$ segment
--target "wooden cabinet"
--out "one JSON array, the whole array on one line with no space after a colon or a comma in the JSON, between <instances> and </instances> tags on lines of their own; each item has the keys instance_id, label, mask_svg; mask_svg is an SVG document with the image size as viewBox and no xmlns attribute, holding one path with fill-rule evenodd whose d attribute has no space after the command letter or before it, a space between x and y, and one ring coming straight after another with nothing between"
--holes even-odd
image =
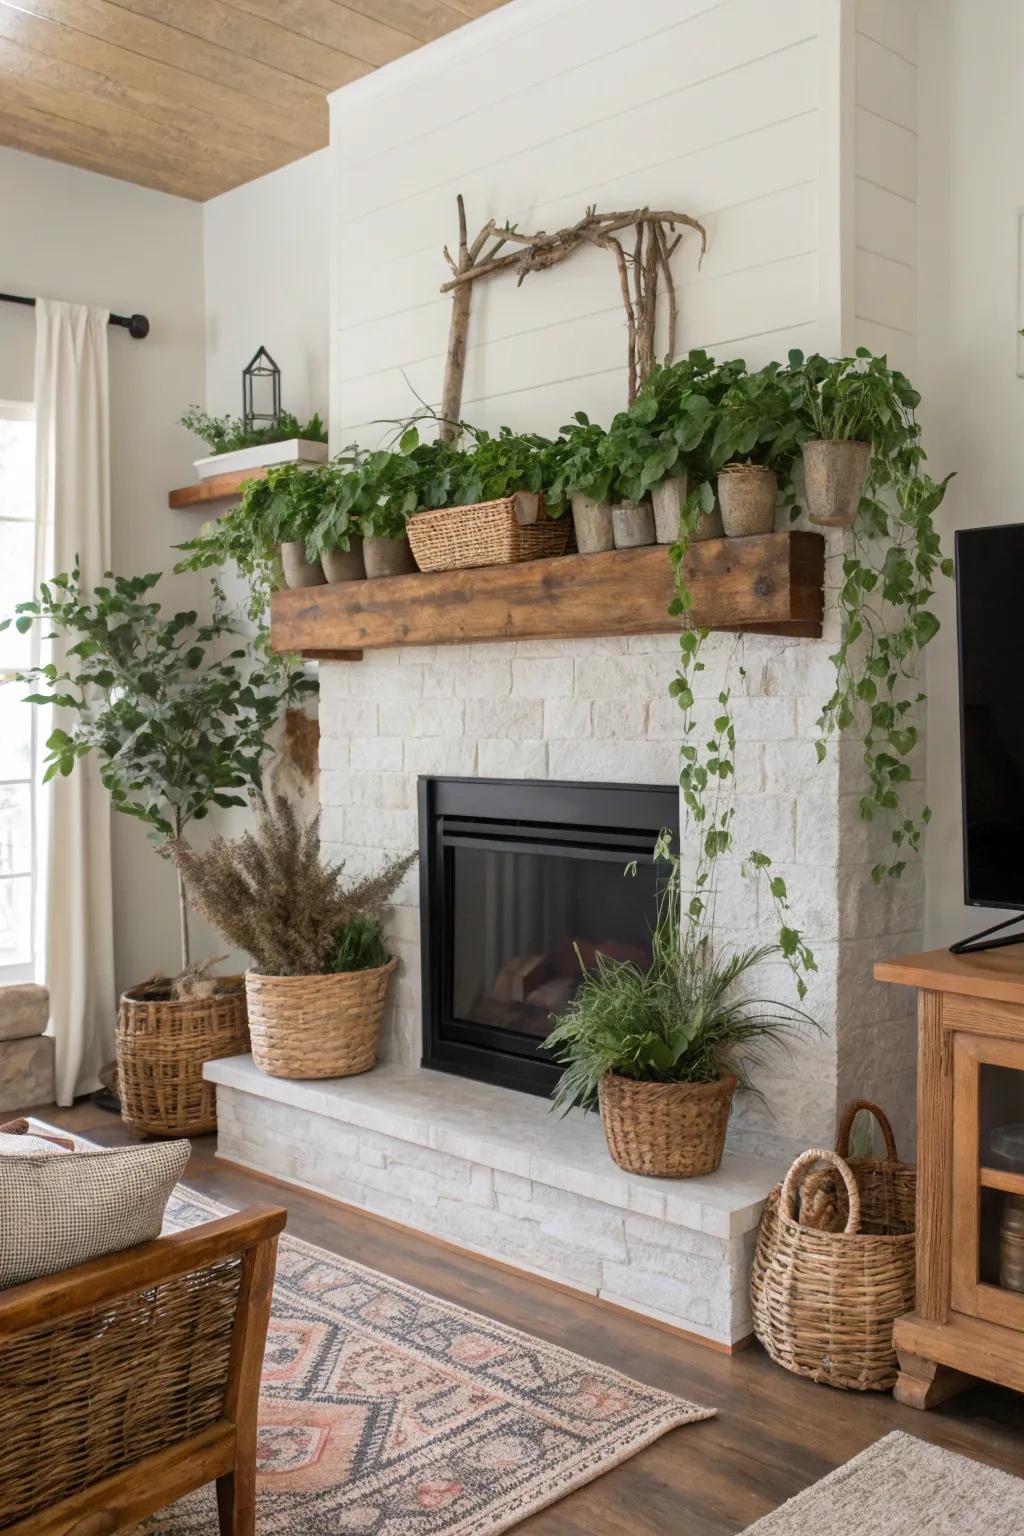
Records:
<instances>
[{"instance_id":1,"label":"wooden cabinet","mask_svg":"<svg viewBox=\"0 0 1024 1536\"><path fill-rule=\"evenodd\" d=\"M916 1310L896 1322L895 1337L901 1372L894 1394L898 1400L923 1409L936 1405L978 1376L1024 1392L1024 1277L1016 1262L1024 1246L1024 1165L993 1148L993 1133L1007 1124L1024 1123L1024 947L957 956L942 950L881 963L874 968L877 979L919 988L917 1283Z\"/></svg>"}]
</instances>

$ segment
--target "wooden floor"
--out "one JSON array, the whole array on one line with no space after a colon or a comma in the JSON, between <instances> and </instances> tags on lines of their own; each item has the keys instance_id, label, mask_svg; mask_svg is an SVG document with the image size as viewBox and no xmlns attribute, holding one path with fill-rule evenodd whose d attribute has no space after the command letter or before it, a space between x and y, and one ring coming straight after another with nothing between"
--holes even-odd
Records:
<instances>
[{"instance_id":1,"label":"wooden floor","mask_svg":"<svg viewBox=\"0 0 1024 1536\"><path fill-rule=\"evenodd\" d=\"M288 1230L301 1238L607 1364L641 1380L718 1410L718 1418L671 1432L632 1459L516 1528L527 1536L731 1536L896 1427L1024 1476L1024 1397L982 1385L930 1414L900 1407L888 1395L843 1393L804 1382L776 1368L756 1346L729 1357L468 1255L454 1252L334 1203L216 1161L214 1137L197 1139L185 1183L231 1206L270 1199L289 1208ZM102 1145L133 1139L115 1116L86 1104L36 1114Z\"/></svg>"}]
</instances>

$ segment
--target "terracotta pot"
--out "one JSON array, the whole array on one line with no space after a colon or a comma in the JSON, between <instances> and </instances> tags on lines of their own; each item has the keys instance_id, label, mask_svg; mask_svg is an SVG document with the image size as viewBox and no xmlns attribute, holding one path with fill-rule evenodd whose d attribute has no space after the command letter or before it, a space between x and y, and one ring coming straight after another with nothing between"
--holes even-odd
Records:
<instances>
[{"instance_id":1,"label":"terracotta pot","mask_svg":"<svg viewBox=\"0 0 1024 1536\"><path fill-rule=\"evenodd\" d=\"M286 585L290 588L302 588L323 584L325 580L323 569L319 560L314 563L306 560L304 541L286 541L279 546Z\"/></svg>"},{"instance_id":2,"label":"terracotta pot","mask_svg":"<svg viewBox=\"0 0 1024 1536\"><path fill-rule=\"evenodd\" d=\"M327 583L338 583L364 579L366 574L363 556L363 542L360 536L354 534L350 540L350 547L348 551L337 549L323 551L320 557Z\"/></svg>"},{"instance_id":3,"label":"terracotta pot","mask_svg":"<svg viewBox=\"0 0 1024 1536\"><path fill-rule=\"evenodd\" d=\"M774 531L778 488L775 472L763 466L749 465L730 465L721 471L718 478L718 496L721 508L724 531L727 537L741 537L766 534Z\"/></svg>"},{"instance_id":4,"label":"terracotta pot","mask_svg":"<svg viewBox=\"0 0 1024 1536\"><path fill-rule=\"evenodd\" d=\"M363 556L366 578L371 579L410 573L417 570L407 536L395 539L366 535L363 540Z\"/></svg>"},{"instance_id":5,"label":"terracotta pot","mask_svg":"<svg viewBox=\"0 0 1024 1536\"><path fill-rule=\"evenodd\" d=\"M659 544L672 544L678 540L680 515L688 492L687 475L680 475L667 480L653 492L652 497L656 531L656 539ZM721 510L717 502L711 512L699 514L690 543L723 537Z\"/></svg>"},{"instance_id":6,"label":"terracotta pot","mask_svg":"<svg viewBox=\"0 0 1024 1536\"><path fill-rule=\"evenodd\" d=\"M810 521L818 526L849 527L855 522L872 452L872 443L856 440L815 440L804 444L803 451L806 499Z\"/></svg>"},{"instance_id":7,"label":"terracotta pot","mask_svg":"<svg viewBox=\"0 0 1024 1536\"><path fill-rule=\"evenodd\" d=\"M713 1173L721 1163L736 1078L726 1075L711 1083L663 1083L636 1081L610 1073L599 1084L600 1112L612 1161L628 1172L664 1177L697 1177Z\"/></svg>"},{"instance_id":8,"label":"terracotta pot","mask_svg":"<svg viewBox=\"0 0 1024 1536\"><path fill-rule=\"evenodd\" d=\"M600 502L576 492L571 499L573 520L578 551L582 554L610 551L613 547L612 511L609 502Z\"/></svg>"},{"instance_id":9,"label":"terracotta pot","mask_svg":"<svg viewBox=\"0 0 1024 1536\"><path fill-rule=\"evenodd\" d=\"M614 545L617 549L645 546L655 543L655 527L653 510L649 503L625 501L611 507Z\"/></svg>"}]
</instances>

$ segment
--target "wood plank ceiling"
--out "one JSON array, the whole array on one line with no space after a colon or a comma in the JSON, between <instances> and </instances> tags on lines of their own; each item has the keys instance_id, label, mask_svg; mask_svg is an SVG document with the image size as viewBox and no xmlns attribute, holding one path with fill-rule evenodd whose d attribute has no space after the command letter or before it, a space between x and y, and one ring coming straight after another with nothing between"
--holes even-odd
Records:
<instances>
[{"instance_id":1,"label":"wood plank ceiling","mask_svg":"<svg viewBox=\"0 0 1024 1536\"><path fill-rule=\"evenodd\" d=\"M215 196L326 145L328 136L327 94L505 2L501 0L0 0L0 144L197 200Z\"/></svg>"}]
</instances>

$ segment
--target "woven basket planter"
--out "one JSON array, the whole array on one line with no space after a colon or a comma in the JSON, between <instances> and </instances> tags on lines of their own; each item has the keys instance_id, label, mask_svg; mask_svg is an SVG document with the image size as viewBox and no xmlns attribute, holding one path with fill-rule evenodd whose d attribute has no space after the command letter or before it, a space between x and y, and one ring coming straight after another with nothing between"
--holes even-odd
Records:
<instances>
[{"instance_id":1,"label":"woven basket planter","mask_svg":"<svg viewBox=\"0 0 1024 1536\"><path fill-rule=\"evenodd\" d=\"M570 518L553 520L544 515L542 498L525 492L488 502L416 513L408 520L408 536L417 565L422 572L499 565L564 555L570 534Z\"/></svg>"},{"instance_id":2,"label":"woven basket planter","mask_svg":"<svg viewBox=\"0 0 1024 1536\"><path fill-rule=\"evenodd\" d=\"M894 1201L904 1209L912 1179L906 1165L887 1165L868 1158L850 1164L833 1151L811 1150L795 1160L782 1185L772 1191L761 1217L751 1276L751 1302L755 1334L773 1360L793 1373L846 1390L890 1390L899 1374L892 1336L895 1319L913 1308L915 1295L915 1235L912 1215L891 1225L886 1213ZM819 1230L801 1223L796 1214L804 1171L822 1160L831 1165L844 1185L845 1226L843 1231Z\"/></svg>"},{"instance_id":3,"label":"woven basket planter","mask_svg":"<svg viewBox=\"0 0 1024 1536\"><path fill-rule=\"evenodd\" d=\"M600 1112L612 1161L626 1171L653 1176L681 1178L702 1176L714 1172L721 1163L736 1078L728 1075L710 1083L656 1083L636 1081L610 1073L599 1083Z\"/></svg>"},{"instance_id":4,"label":"woven basket planter","mask_svg":"<svg viewBox=\"0 0 1024 1536\"><path fill-rule=\"evenodd\" d=\"M149 985L132 989L121 997L116 1032L118 1080L123 1119L140 1133L172 1137L198 1135L216 1130L216 1088L202 1079L205 1062L247 1052L249 1048L245 991L241 975L218 978L218 990L212 997L169 1000Z\"/></svg>"},{"instance_id":5,"label":"woven basket planter","mask_svg":"<svg viewBox=\"0 0 1024 1536\"><path fill-rule=\"evenodd\" d=\"M258 1068L270 1076L293 1079L314 1079L344 1077L370 1071L376 1062L380 1026L390 978L398 962L392 957L383 967L352 972L297 976L269 976L249 971L245 978L253 1059Z\"/></svg>"}]
</instances>

